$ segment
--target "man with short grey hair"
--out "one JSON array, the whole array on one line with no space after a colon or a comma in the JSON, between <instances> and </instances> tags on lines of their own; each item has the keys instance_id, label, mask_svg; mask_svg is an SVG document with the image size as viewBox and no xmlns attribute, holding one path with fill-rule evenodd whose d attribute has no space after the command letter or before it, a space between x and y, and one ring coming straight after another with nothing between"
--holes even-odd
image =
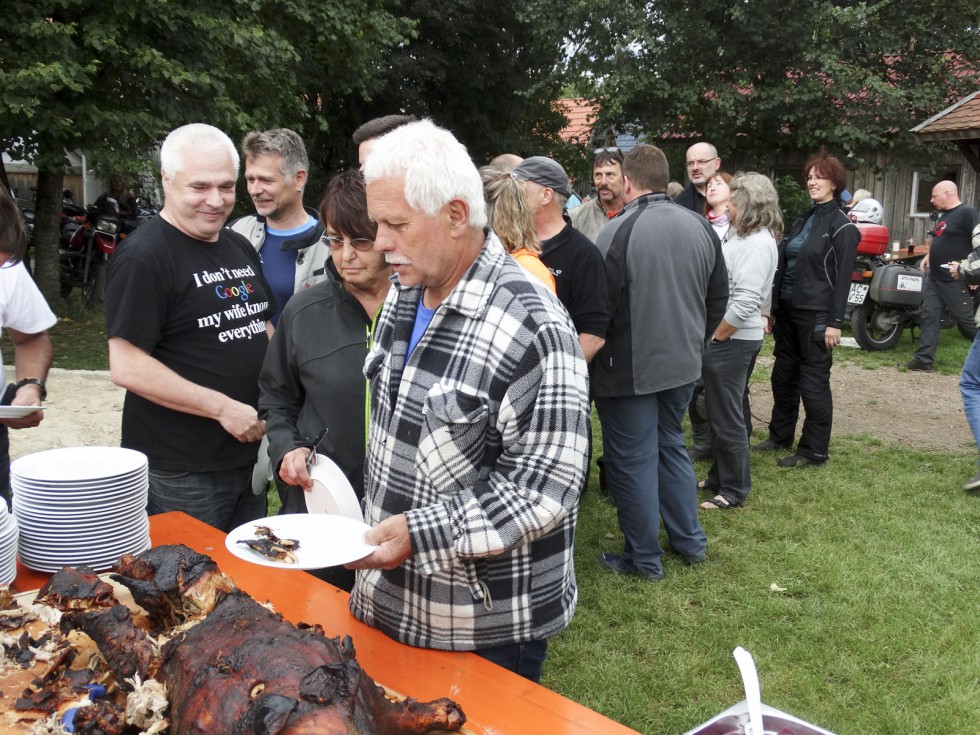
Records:
<instances>
[{"instance_id":1,"label":"man with short grey hair","mask_svg":"<svg viewBox=\"0 0 980 735\"><path fill-rule=\"evenodd\" d=\"M378 549L350 566L359 570L349 604L355 617L407 645L473 652L537 682L549 639L569 624L577 599L573 560L573 537L579 499L586 474L588 411L587 373L572 323L563 307L510 257L494 234L484 229L487 221L481 177L463 146L448 132L425 120L405 125L376 140L364 164L369 216L377 225L375 249L383 253L397 276L385 302L365 368L371 391L370 439L365 470L365 518L373 527L364 538Z\"/></svg>"},{"instance_id":2,"label":"man with short grey hair","mask_svg":"<svg viewBox=\"0 0 980 735\"><path fill-rule=\"evenodd\" d=\"M665 192L668 182L668 160L657 147L641 144L624 157L623 168L625 209L600 234L596 247L604 254L612 318L605 346L598 353L592 366L592 389L603 432L605 472L625 539L623 552L601 554L600 564L614 573L633 575L654 583L663 577L659 528L661 517L671 546L687 563L697 563L705 559L706 537L697 516L696 479L685 449L682 421L700 371L703 349L723 316L728 300L728 277L719 239L705 219L671 203Z\"/></svg>"},{"instance_id":3,"label":"man with short grey hair","mask_svg":"<svg viewBox=\"0 0 980 735\"><path fill-rule=\"evenodd\" d=\"M266 515L266 492L252 493L252 471L265 424L257 418L258 378L272 328L269 319L276 306L256 253L242 237L223 226L234 205L239 158L231 139L211 125L191 124L172 131L160 148L164 206L159 215L138 228L109 261L106 288L106 323L111 381L127 390L122 416L122 446L146 453L149 466L149 514L180 510L226 532Z\"/></svg>"},{"instance_id":4,"label":"man with short grey hair","mask_svg":"<svg viewBox=\"0 0 980 735\"><path fill-rule=\"evenodd\" d=\"M316 210L303 206L303 194L308 178L309 161L303 140L293 131L283 128L249 133L242 142L247 187L257 214L239 218L230 225L231 229L245 236L259 254L265 276L273 290L279 307L271 321L276 324L283 307L293 293L311 286L327 278L329 249L321 240L324 230L318 219Z\"/></svg>"}]
</instances>

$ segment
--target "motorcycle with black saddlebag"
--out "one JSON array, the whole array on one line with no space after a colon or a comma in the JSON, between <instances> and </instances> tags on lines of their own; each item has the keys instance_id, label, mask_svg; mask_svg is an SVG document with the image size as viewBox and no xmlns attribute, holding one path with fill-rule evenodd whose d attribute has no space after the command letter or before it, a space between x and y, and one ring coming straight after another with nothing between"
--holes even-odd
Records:
<instances>
[{"instance_id":1,"label":"motorcycle with black saddlebag","mask_svg":"<svg viewBox=\"0 0 980 735\"><path fill-rule=\"evenodd\" d=\"M896 242L889 249L889 231L881 222L881 205L871 198L854 205L850 215L861 233L848 298L852 334L859 347L869 351L880 351L890 349L899 341L905 328L913 328L919 325L925 275L920 270L920 264L926 253L912 246L902 247ZM941 323L945 329L955 322L945 313Z\"/></svg>"}]
</instances>

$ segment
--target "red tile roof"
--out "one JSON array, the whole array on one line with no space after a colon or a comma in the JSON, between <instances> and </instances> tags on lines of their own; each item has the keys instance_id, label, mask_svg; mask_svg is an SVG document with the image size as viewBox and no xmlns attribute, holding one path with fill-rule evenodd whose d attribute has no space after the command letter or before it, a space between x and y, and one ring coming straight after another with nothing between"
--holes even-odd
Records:
<instances>
[{"instance_id":1,"label":"red tile roof","mask_svg":"<svg viewBox=\"0 0 980 735\"><path fill-rule=\"evenodd\" d=\"M555 107L568 119L568 124L560 131L559 135L562 140L572 144L584 146L590 144L592 136L592 130L599 112L599 105L591 103L583 99L576 99L566 98L555 101Z\"/></svg>"},{"instance_id":2,"label":"red tile roof","mask_svg":"<svg viewBox=\"0 0 980 735\"><path fill-rule=\"evenodd\" d=\"M940 112L911 130L924 140L956 140L980 138L980 90L960 100L950 107Z\"/></svg>"}]
</instances>

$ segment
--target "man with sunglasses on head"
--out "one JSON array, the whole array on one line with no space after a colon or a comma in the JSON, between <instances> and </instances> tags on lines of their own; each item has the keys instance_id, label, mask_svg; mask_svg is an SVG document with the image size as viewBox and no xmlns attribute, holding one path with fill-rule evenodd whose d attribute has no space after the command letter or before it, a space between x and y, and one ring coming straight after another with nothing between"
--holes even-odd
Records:
<instances>
[{"instance_id":1,"label":"man with sunglasses on head","mask_svg":"<svg viewBox=\"0 0 980 735\"><path fill-rule=\"evenodd\" d=\"M721 162L716 149L712 144L705 142L700 142L691 146L686 153L686 168L689 182L684 189L673 201L700 215L704 215L706 202L706 189L707 183L720 168Z\"/></svg>"},{"instance_id":2,"label":"man with sunglasses on head","mask_svg":"<svg viewBox=\"0 0 980 735\"><path fill-rule=\"evenodd\" d=\"M272 323L277 324L283 307L293 293L311 286L327 278L329 250L321 241L324 229L318 220L316 210L303 206L303 193L307 181L309 162L304 144L299 135L288 129L280 128L247 134L241 143L248 192L256 209L256 214L240 218L230 225L231 229L246 237L259 254L264 274L272 289L279 307L272 318Z\"/></svg>"},{"instance_id":3,"label":"man with sunglasses on head","mask_svg":"<svg viewBox=\"0 0 980 735\"><path fill-rule=\"evenodd\" d=\"M624 154L616 147L596 149L593 167L593 183L596 195L593 199L569 211L573 227L594 242L605 224L623 209L623 179L621 166Z\"/></svg>"}]
</instances>

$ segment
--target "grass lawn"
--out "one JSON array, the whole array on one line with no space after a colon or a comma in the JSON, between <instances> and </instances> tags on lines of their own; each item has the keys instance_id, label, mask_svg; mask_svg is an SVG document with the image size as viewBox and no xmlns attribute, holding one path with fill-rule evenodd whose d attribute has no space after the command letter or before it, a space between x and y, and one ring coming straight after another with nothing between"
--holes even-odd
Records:
<instances>
[{"instance_id":1,"label":"grass lawn","mask_svg":"<svg viewBox=\"0 0 980 735\"><path fill-rule=\"evenodd\" d=\"M658 584L612 575L598 566L599 553L622 549L615 508L598 493L595 471L582 501L575 553L580 599L571 627L551 641L543 684L647 735L679 735L744 697L732 650L741 644L756 657L764 702L843 735L975 733L980 721L980 498L965 496L959 484L977 468L975 452L935 453L888 446L870 436L834 437L828 466L795 470L778 468L773 454L754 455L752 496L742 510L701 514L709 539L708 562L692 568L667 555L664 580ZM53 332L56 367L106 369L103 313L84 309L71 300L53 305L62 318ZM895 349L877 354L841 348L834 359L862 364L868 369L905 364L915 348L907 333ZM970 344L950 330L943 331L936 369L949 374L958 372ZM768 380L760 366L754 380ZM596 421L596 447L602 446Z\"/></svg>"}]
</instances>

